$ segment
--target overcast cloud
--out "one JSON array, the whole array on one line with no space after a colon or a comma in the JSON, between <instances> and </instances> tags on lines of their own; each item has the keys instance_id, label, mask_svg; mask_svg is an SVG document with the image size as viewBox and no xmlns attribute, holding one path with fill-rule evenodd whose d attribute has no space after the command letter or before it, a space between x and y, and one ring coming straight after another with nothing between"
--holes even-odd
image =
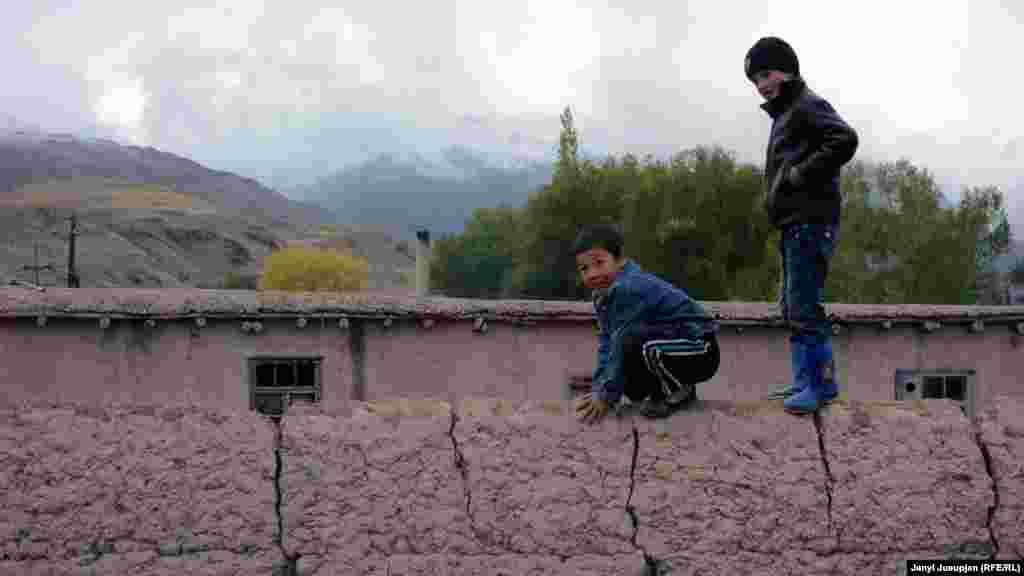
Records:
<instances>
[{"instance_id":1,"label":"overcast cloud","mask_svg":"<svg viewBox=\"0 0 1024 576\"><path fill-rule=\"evenodd\" d=\"M116 134L120 140L154 146L273 183L300 183L381 152L434 151L449 143L475 144L508 155L550 154L557 139L559 113L566 104L573 108L584 145L601 152L663 155L699 144L719 144L736 151L741 160L760 162L769 124L741 70L744 52L761 35L782 35L796 48L804 77L861 133L860 157L885 161L906 157L933 170L955 199L960 185L998 185L1009 194L1011 220L1019 231L1024 223L1024 117L1019 103L1024 85L1019 59L1024 52L1024 3L1017 1L861 1L856 3L711 1L691 2L633 1L618 4L548 0L505 2L434 0L427 2L233 1L185 0L169 3L90 0L79 2L10 2L0 23L0 59L7 76L0 104L4 113L47 129Z\"/></svg>"}]
</instances>

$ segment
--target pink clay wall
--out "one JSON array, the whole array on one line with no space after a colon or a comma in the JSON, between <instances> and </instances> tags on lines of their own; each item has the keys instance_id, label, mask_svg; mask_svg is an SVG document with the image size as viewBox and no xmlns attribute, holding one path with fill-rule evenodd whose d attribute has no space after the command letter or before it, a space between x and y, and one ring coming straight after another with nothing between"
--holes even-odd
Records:
<instances>
[{"instance_id":1,"label":"pink clay wall","mask_svg":"<svg viewBox=\"0 0 1024 576\"><path fill-rule=\"evenodd\" d=\"M591 428L574 421L566 403L467 399L453 406L439 401L360 403L349 417L297 405L279 423L251 412L191 406L113 405L35 403L0 407L0 576L145 574L355 576L604 576L639 575L645 559L670 565L673 574L896 574L907 558L989 557L1021 560L1024 547L1024 399L1000 398L972 425L951 402L835 404L817 419L785 415L776 403L736 404L712 401L657 423L625 413Z\"/></svg>"},{"instance_id":2,"label":"pink clay wall","mask_svg":"<svg viewBox=\"0 0 1024 576\"><path fill-rule=\"evenodd\" d=\"M339 328L336 320L311 319L305 328L297 328L294 319L263 319L263 333L243 334L240 319L211 319L200 329L190 319L158 320L154 328L147 328L141 320L116 320L104 331L95 319L52 319L42 328L30 319L0 319L0 378L6 398L13 400L35 397L100 402L123 401L166 402L191 398L214 407L248 408L249 398L245 358L260 354L323 355L324 409L342 410L360 393L354 383L361 365L351 357L350 332ZM490 322L483 333L474 332L472 320L439 321L430 328L402 319L385 328L380 320L368 320L365 328L364 399L377 399L398 396L454 400L469 395L498 396L515 400L564 398L569 375L590 374L596 361L596 339L592 322L551 320L523 326L508 322ZM1024 396L1024 350L1018 337L1002 326L975 335L956 325L928 334L907 326L884 330L872 326L849 325L833 338L841 384L852 400L893 400L896 369L975 369L978 408L996 394ZM741 333L727 325L720 335L722 364L718 374L700 388L704 398L739 401L757 399L791 378L787 333L779 328L745 327Z\"/></svg>"},{"instance_id":3,"label":"pink clay wall","mask_svg":"<svg viewBox=\"0 0 1024 576\"><path fill-rule=\"evenodd\" d=\"M329 393L324 395L325 407L343 406L349 397L352 377L348 334L338 329L323 329L312 324L302 329L297 328L294 321L278 321L259 334L245 334L239 329L241 321L211 321L200 329L191 320L157 321L155 328L147 328L142 321L114 320L106 330L99 328L98 320L51 319L44 328L27 319L0 319L0 377L7 399L43 398L102 403L117 402L171 403L190 400L219 408L248 409L250 400L245 359L251 355L323 355L323 380L329 384Z\"/></svg>"},{"instance_id":4,"label":"pink clay wall","mask_svg":"<svg viewBox=\"0 0 1024 576\"><path fill-rule=\"evenodd\" d=\"M598 344L591 324L553 322L524 327L509 323L491 322L483 333L473 332L471 322L442 322L428 330L409 322L396 323L385 331L379 322L369 325L367 332L367 399L408 396L441 398L451 400L466 396L492 396L516 400L537 399L558 399L566 396L569 374L592 371Z\"/></svg>"}]
</instances>

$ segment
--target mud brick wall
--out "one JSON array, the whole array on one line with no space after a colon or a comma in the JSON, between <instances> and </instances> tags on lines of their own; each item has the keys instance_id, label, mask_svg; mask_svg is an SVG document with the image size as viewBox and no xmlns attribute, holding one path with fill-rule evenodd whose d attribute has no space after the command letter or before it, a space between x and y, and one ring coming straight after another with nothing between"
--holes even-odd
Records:
<instances>
[{"instance_id":1,"label":"mud brick wall","mask_svg":"<svg viewBox=\"0 0 1024 576\"><path fill-rule=\"evenodd\" d=\"M89 406L70 404L25 404L0 407L0 575L224 574L413 576L418 575L640 575L646 566L671 568L672 574L741 573L842 574L897 573L905 558L1022 558L1024 540L1024 401L1001 397L973 423L950 402L839 404L813 418L783 414L778 403L738 404L712 401L657 423L624 412L590 428L574 421L566 403L516 403L494 399L468 399L455 406L431 400L395 400L361 404L351 413L325 413L311 406L295 407L279 422L251 412L213 411L194 406Z\"/></svg>"}]
</instances>

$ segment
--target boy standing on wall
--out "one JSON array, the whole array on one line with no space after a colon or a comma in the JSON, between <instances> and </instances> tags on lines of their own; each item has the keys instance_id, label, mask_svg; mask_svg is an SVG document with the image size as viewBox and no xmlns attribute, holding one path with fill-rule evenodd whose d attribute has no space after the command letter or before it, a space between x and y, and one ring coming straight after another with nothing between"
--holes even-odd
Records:
<instances>
[{"instance_id":1,"label":"boy standing on wall","mask_svg":"<svg viewBox=\"0 0 1024 576\"><path fill-rule=\"evenodd\" d=\"M786 398L784 408L791 413L809 413L835 398L838 391L828 322L823 303L824 286L830 260L836 247L840 220L840 167L852 159L858 145L858 135L840 117L828 102L810 90L800 76L798 59L790 45L777 37L765 37L757 41L745 55L745 74L766 101L761 107L773 119L766 157L767 209L775 226L781 230L780 250L783 264L782 313L790 327L791 358L794 383L774 395Z\"/></svg>"},{"instance_id":2,"label":"boy standing on wall","mask_svg":"<svg viewBox=\"0 0 1024 576\"><path fill-rule=\"evenodd\" d=\"M573 247L578 271L586 288L593 290L595 309L600 328L598 358L591 391L581 397L576 406L576 415L589 424L598 421L625 396L632 402L642 402L641 413L650 418L663 418L696 400L696 384L710 379L717 371L720 360L717 339L718 324L686 292L643 270L634 262L622 256L623 238L614 227L599 224L580 233Z\"/></svg>"}]
</instances>

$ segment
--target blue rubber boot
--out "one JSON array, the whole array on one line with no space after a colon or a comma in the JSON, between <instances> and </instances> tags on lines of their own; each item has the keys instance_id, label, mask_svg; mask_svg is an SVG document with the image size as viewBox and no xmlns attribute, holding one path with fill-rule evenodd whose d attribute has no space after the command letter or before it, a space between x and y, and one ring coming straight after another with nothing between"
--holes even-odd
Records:
<instances>
[{"instance_id":1,"label":"blue rubber boot","mask_svg":"<svg viewBox=\"0 0 1024 576\"><path fill-rule=\"evenodd\" d=\"M807 379L801 376L801 360L802 348L798 345L791 344L791 365L794 378L793 383L773 391L768 397L770 399L786 399L800 392L807 385Z\"/></svg>"},{"instance_id":2,"label":"blue rubber boot","mask_svg":"<svg viewBox=\"0 0 1024 576\"><path fill-rule=\"evenodd\" d=\"M799 387L799 391L784 401L784 409L788 412L803 414L814 412L822 405L824 383L820 377L819 363L820 347L806 344L795 340L790 342L794 349L794 367L797 371L795 375L795 386Z\"/></svg>"},{"instance_id":3,"label":"blue rubber boot","mask_svg":"<svg viewBox=\"0 0 1024 576\"><path fill-rule=\"evenodd\" d=\"M835 400L838 395L838 384L832 347L829 341L817 347L818 368L816 377L821 379L821 398L824 404L828 404Z\"/></svg>"}]
</instances>

